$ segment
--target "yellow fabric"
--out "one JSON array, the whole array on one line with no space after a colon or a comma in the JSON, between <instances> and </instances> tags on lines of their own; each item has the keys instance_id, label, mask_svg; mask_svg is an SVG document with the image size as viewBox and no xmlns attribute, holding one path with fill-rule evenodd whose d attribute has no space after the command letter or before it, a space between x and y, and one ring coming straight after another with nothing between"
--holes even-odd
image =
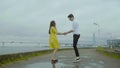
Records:
<instances>
[{"instance_id":1,"label":"yellow fabric","mask_svg":"<svg viewBox=\"0 0 120 68\"><path fill-rule=\"evenodd\" d=\"M55 49L56 48L60 48L60 45L58 39L56 35L57 35L57 31L55 27L51 27L50 30L50 35L49 42L50 48Z\"/></svg>"}]
</instances>

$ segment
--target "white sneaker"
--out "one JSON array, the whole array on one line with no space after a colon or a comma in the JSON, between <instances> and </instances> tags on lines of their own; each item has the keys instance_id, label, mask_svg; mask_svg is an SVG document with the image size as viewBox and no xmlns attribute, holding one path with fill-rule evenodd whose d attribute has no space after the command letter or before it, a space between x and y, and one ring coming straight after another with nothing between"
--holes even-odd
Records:
<instances>
[{"instance_id":1,"label":"white sneaker","mask_svg":"<svg viewBox=\"0 0 120 68\"><path fill-rule=\"evenodd\" d=\"M80 57L76 57L74 60L80 59Z\"/></svg>"},{"instance_id":2,"label":"white sneaker","mask_svg":"<svg viewBox=\"0 0 120 68\"><path fill-rule=\"evenodd\" d=\"M76 63L80 61L81 60L80 57L79 57L75 58L76 59L72 62Z\"/></svg>"}]
</instances>

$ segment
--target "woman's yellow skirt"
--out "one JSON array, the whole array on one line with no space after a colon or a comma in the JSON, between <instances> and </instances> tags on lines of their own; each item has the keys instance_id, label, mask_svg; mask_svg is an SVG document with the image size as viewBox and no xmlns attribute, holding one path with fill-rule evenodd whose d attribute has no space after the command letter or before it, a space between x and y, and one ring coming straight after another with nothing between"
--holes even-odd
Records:
<instances>
[{"instance_id":1,"label":"woman's yellow skirt","mask_svg":"<svg viewBox=\"0 0 120 68\"><path fill-rule=\"evenodd\" d=\"M50 37L49 40L49 47L53 49L59 49L60 47L59 41L58 41L57 37Z\"/></svg>"}]
</instances>

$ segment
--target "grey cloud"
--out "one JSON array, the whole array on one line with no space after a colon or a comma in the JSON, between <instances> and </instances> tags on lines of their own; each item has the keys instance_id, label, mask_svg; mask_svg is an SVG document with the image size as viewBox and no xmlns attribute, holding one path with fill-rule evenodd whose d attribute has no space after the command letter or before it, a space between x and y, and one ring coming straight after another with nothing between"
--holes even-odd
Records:
<instances>
[{"instance_id":1,"label":"grey cloud","mask_svg":"<svg viewBox=\"0 0 120 68\"><path fill-rule=\"evenodd\" d=\"M94 21L101 25L101 29L102 33L110 32L119 33L119 30L117 29L120 29L118 25L120 25L120 19L119 21L120 15L120 1L118 0L80 0L1 0L0 3L0 30L1 36L10 36L8 35L17 36L38 36L43 36L43 35L47 37L48 36L47 31L48 33L49 23L50 21L54 19L56 21L58 28L59 31L63 32L70 29L70 24L67 18L67 16L69 13L73 13L80 22L81 32L84 36L91 36L93 32L94 32L98 29L93 24ZM117 34L112 34L115 35Z\"/></svg>"}]
</instances>

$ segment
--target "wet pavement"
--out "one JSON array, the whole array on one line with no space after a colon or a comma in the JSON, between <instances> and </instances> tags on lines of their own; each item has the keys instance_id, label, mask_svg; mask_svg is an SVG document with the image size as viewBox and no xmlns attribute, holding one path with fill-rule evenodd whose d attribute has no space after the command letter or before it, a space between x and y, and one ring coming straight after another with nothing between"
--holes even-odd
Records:
<instances>
[{"instance_id":1,"label":"wet pavement","mask_svg":"<svg viewBox=\"0 0 120 68\"><path fill-rule=\"evenodd\" d=\"M59 62L56 64L55 63L55 68L120 68L120 60L111 58L106 56L101 55L96 52L95 49L80 49L79 51L80 53L81 61L77 63L73 63L73 60L75 56L74 55L74 51L72 50L68 50L59 52L58 55ZM50 60L51 56L51 54L47 54L49 55L40 56L42 57L36 57L25 61L15 62L17 63L7 65L1 68L53 68L54 65L52 65Z\"/></svg>"}]
</instances>

